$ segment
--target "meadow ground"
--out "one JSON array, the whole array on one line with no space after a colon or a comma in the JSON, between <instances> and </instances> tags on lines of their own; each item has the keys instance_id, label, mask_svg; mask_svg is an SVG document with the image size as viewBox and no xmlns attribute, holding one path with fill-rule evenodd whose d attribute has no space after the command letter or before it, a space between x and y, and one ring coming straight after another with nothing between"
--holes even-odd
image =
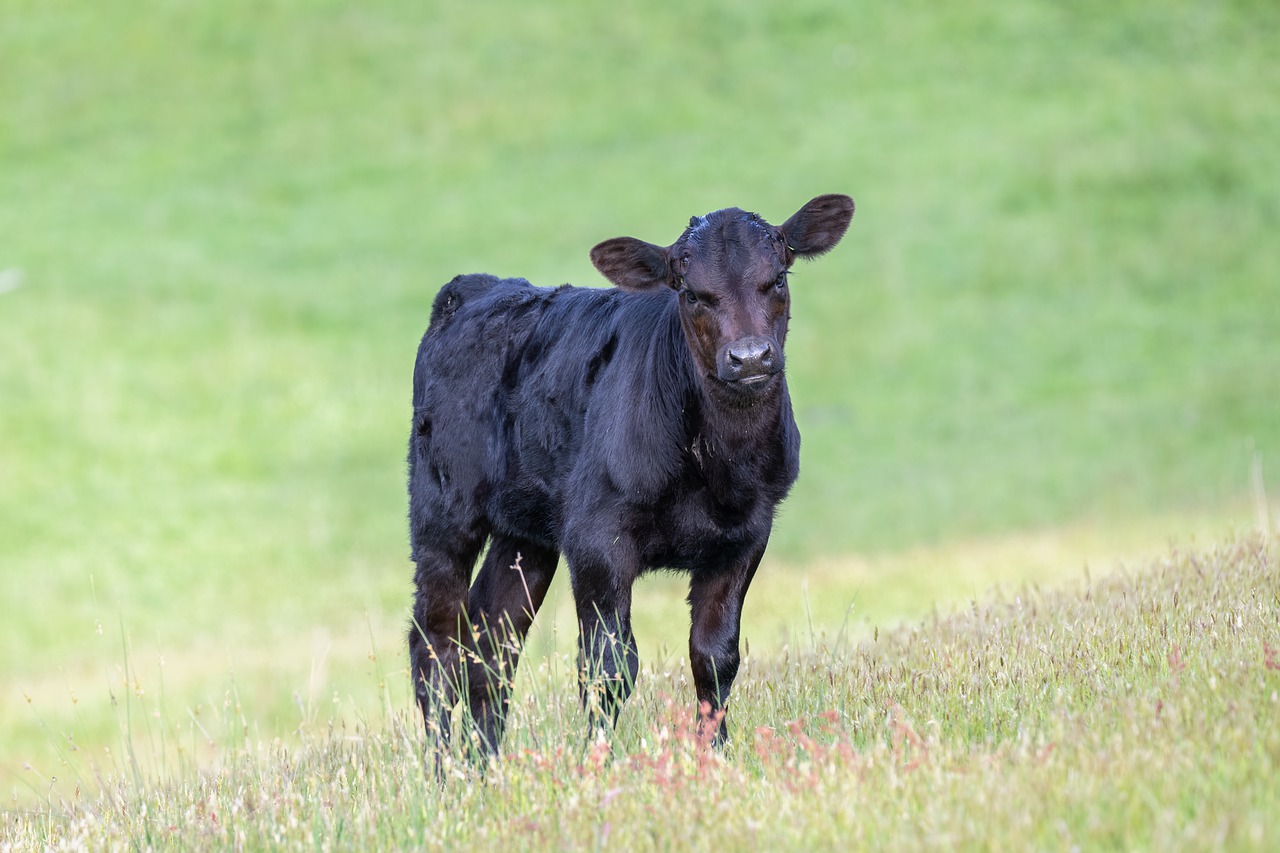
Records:
<instances>
[{"instance_id":1,"label":"meadow ground","mask_svg":"<svg viewBox=\"0 0 1280 853\"><path fill-rule=\"evenodd\" d=\"M385 688L404 711L402 634L409 595L403 468L411 360L437 286L459 272L486 271L551 283L602 284L586 260L590 245L619 234L671 241L689 215L738 204L776 221L819 192L850 192L859 211L840 248L797 274L787 373L804 439L801 479L784 510L745 615L755 661L773 668L846 625L851 641L1020 583L1102 574L1158 552L1276 525L1279 468L1280 120L1280 7L1258 2L1012 2L963 4L794 2L465 4L228 1L206 4L15 0L0 12L0 714L0 792L17 805L74 802L77 779L62 762L120 748L122 699L158 727L141 754L184 732L227 731L236 696L260 743L346 724L381 738ZM679 578L642 583L636 622L645 659L678 662L687 621ZM572 651L562 579L533 642L545 662ZM194 736L191 769L226 754Z\"/></svg>"},{"instance_id":2,"label":"meadow ground","mask_svg":"<svg viewBox=\"0 0 1280 853\"><path fill-rule=\"evenodd\" d=\"M1276 849L1280 829L1280 548L1275 540L1253 535L1215 549L1179 550L1118 575L1049 590L1025 588L855 643L838 637L786 654L747 659L730 713L737 738L720 754L696 733L681 664L649 664L613 738L591 741L571 684L572 658L553 656L521 677L504 755L482 771L456 752L441 784L424 770L420 726L390 702L375 719L305 726L288 745L256 729L232 699L218 717L167 743L170 768L138 762L131 751L121 753L99 797L78 797L6 816L0 847L182 849L213 846L249 849L923 849ZM143 721L148 704L122 692L122 703L135 714L124 744L160 738L171 720ZM197 772L189 750L202 739L216 757ZM73 756L68 767L84 773L91 766Z\"/></svg>"}]
</instances>

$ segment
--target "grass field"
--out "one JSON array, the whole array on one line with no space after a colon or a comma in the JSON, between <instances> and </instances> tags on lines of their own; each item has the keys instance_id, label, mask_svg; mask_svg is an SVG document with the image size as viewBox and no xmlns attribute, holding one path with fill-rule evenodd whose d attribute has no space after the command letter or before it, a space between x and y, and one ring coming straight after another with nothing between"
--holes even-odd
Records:
<instances>
[{"instance_id":1,"label":"grass field","mask_svg":"<svg viewBox=\"0 0 1280 853\"><path fill-rule=\"evenodd\" d=\"M63 763L68 742L97 756L120 744L118 702L138 684L169 727L220 710L233 688L264 743L337 720L382 719L379 684L404 681L401 635L410 593L403 488L411 361L436 288L458 272L483 270L548 283L601 284L586 256L595 241L622 234L669 242L691 214L737 204L777 221L818 192L850 192L859 211L841 247L797 275L787 369L804 441L801 475L746 609L746 632L763 667L846 623L855 638L1019 583L1102 573L1175 543L1218 541L1251 526L1275 527L1280 477L1280 246L1279 8L1261 2L964 4L795 2L468 4L430 8L403 0L191 4L13 0L0 11L0 640L0 793L22 803L73 795ZM678 658L688 623L678 578L642 584L636 626L645 659ZM545 661L572 648L562 584L536 642Z\"/></svg>"},{"instance_id":2,"label":"grass field","mask_svg":"<svg viewBox=\"0 0 1280 853\"><path fill-rule=\"evenodd\" d=\"M691 731L687 680L676 661L648 667L612 741L585 742L586 721L572 696L572 657L552 657L523 681L505 755L484 774L460 760L440 787L423 772L419 726L389 702L376 719L303 727L300 745L285 745L247 724L234 701L165 746L179 771L158 772L122 755L101 799L61 801L52 810L11 814L0 841L33 848L92 846L170 849L217 846L250 849L796 849L1274 849L1280 842L1280 632L1280 552L1275 541L1254 536L1215 550L1175 551L1128 574L1049 591L1026 589L852 644L842 639L767 659L748 658L732 710L736 742L719 755ZM168 721L147 723L140 712L150 704L124 695L135 716L126 740L153 741ZM191 771L192 748L206 741L218 758L202 774Z\"/></svg>"}]
</instances>

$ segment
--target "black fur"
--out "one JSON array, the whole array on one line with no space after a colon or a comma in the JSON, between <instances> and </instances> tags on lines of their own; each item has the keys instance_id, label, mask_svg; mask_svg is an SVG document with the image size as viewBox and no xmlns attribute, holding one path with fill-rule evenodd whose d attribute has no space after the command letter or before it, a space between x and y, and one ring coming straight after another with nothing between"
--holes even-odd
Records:
<instances>
[{"instance_id":1,"label":"black fur","mask_svg":"<svg viewBox=\"0 0 1280 853\"><path fill-rule=\"evenodd\" d=\"M778 228L735 208L696 218L677 242L665 249L627 237L604 242L592 250L593 261L617 289L537 288L522 280L472 274L453 279L437 296L414 370L414 417L409 449L410 528L417 589L409 640L414 685L429 732L447 742L449 710L463 697L487 750L498 750L518 650L563 554L568 566L579 621L583 697L595 720L611 722L633 686L639 663L629 622L632 583L647 570L683 570L690 575L690 656L700 709L719 742L725 735L722 711L739 664L739 622L743 598L767 544L776 509L797 477L799 438L781 365L790 300L785 274L795 257L820 255L841 239L854 210L851 199L822 195ZM487 540L489 549L473 584L472 569Z\"/></svg>"}]
</instances>

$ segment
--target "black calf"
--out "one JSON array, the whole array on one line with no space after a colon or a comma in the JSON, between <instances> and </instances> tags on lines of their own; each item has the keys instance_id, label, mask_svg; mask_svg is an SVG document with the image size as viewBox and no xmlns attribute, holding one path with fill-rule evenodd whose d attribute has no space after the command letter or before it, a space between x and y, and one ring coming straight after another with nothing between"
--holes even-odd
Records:
<instances>
[{"instance_id":1,"label":"black calf","mask_svg":"<svg viewBox=\"0 0 1280 853\"><path fill-rule=\"evenodd\" d=\"M690 574L690 656L698 701L713 717L725 707L739 664L739 626L742 603L769 538L775 511L797 477L799 440L783 370L790 301L788 271L797 257L813 257L834 248L849 225L855 206L846 195L815 197L778 228L736 207L693 218L676 243L664 248L631 238L610 239L591 250L592 261L616 289L536 288L524 280L475 275L458 277L439 291L414 371L414 415L409 447L410 527L416 591L409 645L414 686L429 731L447 744L450 710L464 698L487 750L498 750L519 648L551 581L561 553L566 558L579 621L583 697L595 720L612 722L633 687L639 664L630 622L631 586L642 573L659 567ZM473 583L472 569L487 540L489 550ZM727 733L722 719L714 735L719 743Z\"/></svg>"}]
</instances>

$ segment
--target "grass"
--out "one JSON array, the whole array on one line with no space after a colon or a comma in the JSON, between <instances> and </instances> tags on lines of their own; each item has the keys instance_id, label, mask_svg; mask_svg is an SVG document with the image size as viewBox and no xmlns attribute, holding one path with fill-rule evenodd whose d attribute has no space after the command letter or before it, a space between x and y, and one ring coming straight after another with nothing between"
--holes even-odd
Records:
<instances>
[{"instance_id":1,"label":"grass","mask_svg":"<svg viewBox=\"0 0 1280 853\"><path fill-rule=\"evenodd\" d=\"M970 4L759 2L534 5L298 2L192 4L14 0L0 28L0 609L0 791L29 797L23 762L50 767L67 738L96 753L116 735L107 689L123 696L122 643L143 683L163 682L170 713L214 713L233 685L267 737L306 719L354 719L378 708L370 645L394 674L409 591L403 479L410 362L436 287L460 271L484 270L547 282L599 283L585 253L598 240L621 234L669 241L688 216L734 203L779 220L817 192L851 192L860 210L843 245L798 275L788 371L804 440L802 473L747 607L748 636L761 656L846 621L857 636L1011 583L1056 577L1252 523L1254 482L1280 484L1280 351L1273 340L1280 274L1280 115L1274 101L1280 14L1268 4L1123 2ZM643 584L637 617L647 659L683 647L686 616L678 581ZM567 629L548 626L544 655L573 647Z\"/></svg>"},{"instance_id":2,"label":"grass","mask_svg":"<svg viewBox=\"0 0 1280 853\"><path fill-rule=\"evenodd\" d=\"M1280 808L1280 698L1280 551L1275 540L1253 535L1213 549L1175 550L1134 570L1051 589L1026 587L853 643L841 636L780 655L748 658L731 710L736 740L723 755L710 750L693 729L682 662L649 665L612 741L584 745L585 722L569 685L572 660L552 657L522 677L504 757L483 773L460 761L440 787L423 772L419 726L405 712L408 690L392 689L379 720L301 726L298 738L265 738L229 700L214 736L216 761L204 772L137 771L121 758L99 797L64 800L7 817L4 840L20 847L122 846L167 849L213 846L334 849L458 848L582 849L614 844L629 849L828 849L979 848L1271 849L1280 841L1273 817ZM172 727L176 742L207 740L210 731L181 719L131 724L126 742Z\"/></svg>"}]
</instances>

